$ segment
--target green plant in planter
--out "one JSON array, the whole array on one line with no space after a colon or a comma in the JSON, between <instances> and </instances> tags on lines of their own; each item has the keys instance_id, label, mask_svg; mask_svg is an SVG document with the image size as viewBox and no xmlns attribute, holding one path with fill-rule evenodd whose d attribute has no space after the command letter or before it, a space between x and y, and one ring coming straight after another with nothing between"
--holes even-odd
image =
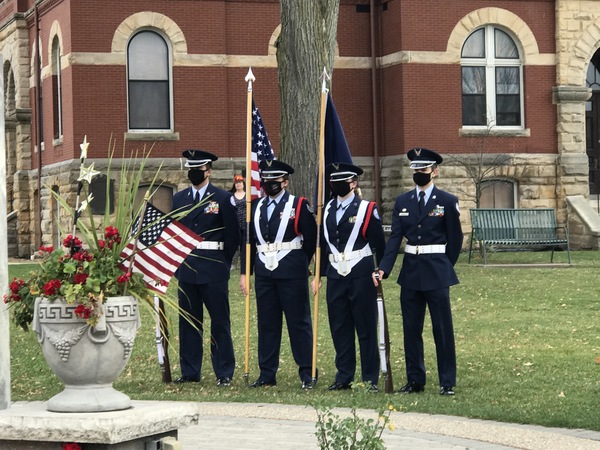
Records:
<instances>
[{"instance_id":1,"label":"green plant in planter","mask_svg":"<svg viewBox=\"0 0 600 450\"><path fill-rule=\"evenodd\" d=\"M386 448L382 438L382 433L386 427L393 431L394 427L390 420L391 412L396 409L391 405L379 409L377 419L359 417L356 405L351 406L350 416L343 417L332 412L331 407L321 403L313 406L317 412L316 435L320 450L382 450ZM353 394L362 395L373 395L370 386L366 386L362 383L352 383Z\"/></svg>"},{"instance_id":2,"label":"green plant in planter","mask_svg":"<svg viewBox=\"0 0 600 450\"><path fill-rule=\"evenodd\" d=\"M60 298L77 306L75 313L94 327L103 313L102 305L109 296L131 295L143 303L150 303L156 292L145 283L141 274L131 271L129 262L120 255L128 242L135 241L144 230L141 226L133 229L133 220L143 212L144 204L136 204L136 197L150 151L142 158L133 157L122 160L113 215L111 211L110 197L111 169L113 163L114 143L110 149L110 153L106 177L106 196L105 211L99 232L96 226L90 204L93 198L89 188L92 178L100 173L94 170L94 162L85 167L88 143L85 138L82 144L81 167L75 208L69 205L60 193L52 192L65 210L74 217L73 233L66 237L61 248L55 249L50 246L42 246L37 254L43 258L38 269L26 279L15 278L9 285L9 292L4 295L4 302L10 305L13 311L13 322L27 331L33 319L35 298L43 297L51 301ZM147 190L151 192L160 172L159 168ZM187 212L175 212L165 215L178 219ZM165 297L165 303L178 309L175 301ZM85 196L80 203L80 196ZM77 229L79 237L75 235Z\"/></svg>"}]
</instances>

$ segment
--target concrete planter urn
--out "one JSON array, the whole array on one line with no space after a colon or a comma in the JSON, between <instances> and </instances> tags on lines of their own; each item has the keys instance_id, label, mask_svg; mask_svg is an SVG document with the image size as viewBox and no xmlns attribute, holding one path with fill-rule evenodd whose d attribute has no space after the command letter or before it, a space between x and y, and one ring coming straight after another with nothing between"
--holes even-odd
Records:
<instances>
[{"instance_id":1,"label":"concrete planter urn","mask_svg":"<svg viewBox=\"0 0 600 450\"><path fill-rule=\"evenodd\" d=\"M41 298L36 299L33 329L37 334L46 360L50 368L65 385L65 390L48 400L47 409L54 412L71 412L78 413L122 410L130 407L131 402L129 397L113 388L112 383L124 369L130 357L136 333L140 323L137 300L132 296L109 297L103 304L104 313L96 327L92 327L74 313L77 305L58 300L51 301Z\"/></svg>"}]
</instances>

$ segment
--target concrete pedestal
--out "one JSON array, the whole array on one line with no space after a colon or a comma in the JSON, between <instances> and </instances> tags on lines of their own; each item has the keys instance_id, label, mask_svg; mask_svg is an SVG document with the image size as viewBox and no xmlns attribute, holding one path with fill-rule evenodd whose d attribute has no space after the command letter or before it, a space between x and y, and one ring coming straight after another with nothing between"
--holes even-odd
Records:
<instances>
[{"instance_id":1,"label":"concrete pedestal","mask_svg":"<svg viewBox=\"0 0 600 450\"><path fill-rule=\"evenodd\" d=\"M165 440L173 442L179 428L198 423L199 409L196 403L182 402L132 401L132 407L126 410L95 413L56 413L47 411L46 402L14 402L9 409L0 411L0 450L61 450L63 443L77 443L81 445L82 450L153 450L161 448L158 441Z\"/></svg>"}]
</instances>

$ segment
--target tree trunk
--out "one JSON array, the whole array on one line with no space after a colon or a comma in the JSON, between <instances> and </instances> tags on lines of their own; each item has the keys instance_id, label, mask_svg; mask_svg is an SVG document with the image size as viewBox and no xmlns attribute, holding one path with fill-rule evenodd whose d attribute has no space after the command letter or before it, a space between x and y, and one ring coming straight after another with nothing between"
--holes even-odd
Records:
<instances>
[{"instance_id":1,"label":"tree trunk","mask_svg":"<svg viewBox=\"0 0 600 450\"><path fill-rule=\"evenodd\" d=\"M281 0L281 32L276 44L277 49L278 76L281 107L280 146L280 159L294 167L295 171L291 178L291 191L296 195L306 196L312 205L314 198L319 147L321 77L324 67L331 76L334 58L339 7L339 0Z\"/></svg>"}]
</instances>

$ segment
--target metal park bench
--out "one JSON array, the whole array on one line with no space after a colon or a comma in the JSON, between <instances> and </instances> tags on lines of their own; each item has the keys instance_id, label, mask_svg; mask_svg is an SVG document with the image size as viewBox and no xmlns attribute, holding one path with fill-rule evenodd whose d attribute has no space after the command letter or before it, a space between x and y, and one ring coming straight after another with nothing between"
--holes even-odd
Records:
<instances>
[{"instance_id":1,"label":"metal park bench","mask_svg":"<svg viewBox=\"0 0 600 450\"><path fill-rule=\"evenodd\" d=\"M525 249L537 247L547 247L552 250L551 262L553 262L554 251L556 246L566 246L569 264L571 264L568 230L567 226L557 226L555 213L554 209L539 208L541 209L470 209L472 229L469 252L469 263L470 263L474 239L480 242L485 265L487 262L486 245L498 247L515 247Z\"/></svg>"}]
</instances>

